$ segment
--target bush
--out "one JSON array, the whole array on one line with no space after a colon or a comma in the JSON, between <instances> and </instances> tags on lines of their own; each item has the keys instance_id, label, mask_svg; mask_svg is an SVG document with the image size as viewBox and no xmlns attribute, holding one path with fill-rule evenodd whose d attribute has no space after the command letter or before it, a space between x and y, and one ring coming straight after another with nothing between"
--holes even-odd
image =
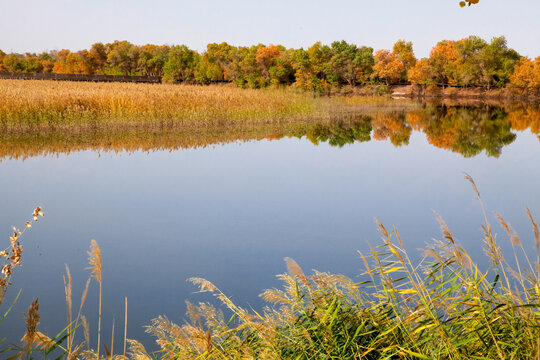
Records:
<instances>
[{"instance_id":1,"label":"bush","mask_svg":"<svg viewBox=\"0 0 540 360\"><path fill-rule=\"evenodd\" d=\"M376 87L375 91L375 95L386 95L391 94L391 89L389 86L385 85L381 85L377 87Z\"/></svg>"}]
</instances>

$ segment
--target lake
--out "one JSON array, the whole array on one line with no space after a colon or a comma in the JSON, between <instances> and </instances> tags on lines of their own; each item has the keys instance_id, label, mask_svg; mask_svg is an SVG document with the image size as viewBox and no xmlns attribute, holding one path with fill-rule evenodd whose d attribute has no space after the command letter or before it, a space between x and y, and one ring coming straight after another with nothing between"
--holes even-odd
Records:
<instances>
[{"instance_id":1,"label":"lake","mask_svg":"<svg viewBox=\"0 0 540 360\"><path fill-rule=\"evenodd\" d=\"M369 252L369 245L381 244L374 219L397 228L414 261L423 259L419 249L441 236L434 210L446 221L456 237L484 268L489 265L482 252L482 211L469 182L463 179L463 171L471 175L476 181L503 252L512 249L505 233L497 224L493 212L498 211L513 225L528 250L535 252L532 228L525 211L526 206L540 220L540 118L536 109L480 105L471 106L431 105L414 112L401 112L378 116L354 115L320 124L284 125L245 132L221 130L212 133L169 136L166 128L161 132L87 135L68 142L65 134L2 135L0 150L0 224L7 247L12 224L21 227L37 205L42 206L46 216L24 234L22 268L16 268L1 309L5 311L21 288L21 297L0 327L0 336L16 343L25 333L23 314L34 298L39 296L41 323L37 329L51 336L61 331L66 325L63 275L68 264L73 278L74 308L78 308L79 300L89 273L87 251L93 238L101 247L103 263L103 341L110 343L113 318L116 324L116 350L122 347L125 296L129 300L128 337L138 339L153 350L153 338L144 333L144 326L161 313L178 324L185 321L186 302L215 301L207 294L200 294L186 279L193 276L207 278L239 304L259 310L265 304L258 296L263 289L281 286L275 275L287 271L283 258L292 257L307 273L312 269L343 274L355 278L364 271L357 251ZM97 331L98 283L92 281L85 309L94 342Z\"/></svg>"}]
</instances>

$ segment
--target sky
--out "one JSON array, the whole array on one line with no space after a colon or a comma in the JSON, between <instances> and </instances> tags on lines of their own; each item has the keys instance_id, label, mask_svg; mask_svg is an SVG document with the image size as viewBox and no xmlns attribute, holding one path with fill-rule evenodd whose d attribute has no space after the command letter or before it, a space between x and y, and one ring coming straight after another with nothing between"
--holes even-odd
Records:
<instances>
[{"instance_id":1,"label":"sky","mask_svg":"<svg viewBox=\"0 0 540 360\"><path fill-rule=\"evenodd\" d=\"M67 48L73 51L89 48L95 42L111 42L115 40L127 40L135 44L183 44L198 51L203 51L208 43L224 41L237 46L246 46L262 43L306 48L318 41L329 44L333 41L342 40L359 45L390 49L397 39L412 41L417 57L427 57L432 47L440 40L457 40L474 34L487 40L504 34L509 45L522 55L535 58L540 55L540 0L482 0L475 6L460 8L457 0L427 0L417 1L395 0L276 0L270 1L236 0L189 0L34 0L16 1L0 0L0 48L5 52L37 52Z\"/></svg>"}]
</instances>

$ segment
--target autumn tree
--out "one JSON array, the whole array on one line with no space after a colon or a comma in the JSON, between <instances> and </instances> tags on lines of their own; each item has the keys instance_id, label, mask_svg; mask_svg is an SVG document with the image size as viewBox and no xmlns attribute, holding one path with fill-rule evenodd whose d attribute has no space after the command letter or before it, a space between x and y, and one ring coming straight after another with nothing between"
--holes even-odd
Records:
<instances>
[{"instance_id":1,"label":"autumn tree","mask_svg":"<svg viewBox=\"0 0 540 360\"><path fill-rule=\"evenodd\" d=\"M107 63L107 50L106 46L102 43L94 43L91 47L89 53L89 57L91 60L92 65L95 71L95 72L103 74Z\"/></svg>"},{"instance_id":2,"label":"autumn tree","mask_svg":"<svg viewBox=\"0 0 540 360\"><path fill-rule=\"evenodd\" d=\"M130 75L137 68L140 51L138 47L134 45L127 41L116 41L110 44L106 44L109 50L107 54L107 62L114 72L118 73L118 72Z\"/></svg>"},{"instance_id":3,"label":"autumn tree","mask_svg":"<svg viewBox=\"0 0 540 360\"><path fill-rule=\"evenodd\" d=\"M6 55L6 53L1 50L0 51L0 72L2 71L6 71L3 65L3 60Z\"/></svg>"},{"instance_id":4,"label":"autumn tree","mask_svg":"<svg viewBox=\"0 0 540 360\"><path fill-rule=\"evenodd\" d=\"M375 64L373 68L374 72L373 75L377 78L384 81L388 85L392 82L397 82L401 77L405 69L405 68L402 62L396 58L396 56L388 50L382 49L376 52L375 57Z\"/></svg>"},{"instance_id":5,"label":"autumn tree","mask_svg":"<svg viewBox=\"0 0 540 360\"><path fill-rule=\"evenodd\" d=\"M431 66L432 66L438 82L444 84L457 84L458 80L457 73L459 53L456 42L454 41L442 40L431 50L429 60Z\"/></svg>"},{"instance_id":6,"label":"autumn tree","mask_svg":"<svg viewBox=\"0 0 540 360\"><path fill-rule=\"evenodd\" d=\"M277 46L271 44L268 46L262 46L257 49L256 57L256 61L259 65L262 73L268 83L270 80L270 74L269 69L273 66L275 61L281 54L281 49Z\"/></svg>"},{"instance_id":7,"label":"autumn tree","mask_svg":"<svg viewBox=\"0 0 540 360\"><path fill-rule=\"evenodd\" d=\"M275 86L282 84L290 84L295 81L293 68L292 61L293 49L286 49L280 45L280 53L279 57L274 60L274 64L269 68L270 78L270 84Z\"/></svg>"},{"instance_id":8,"label":"autumn tree","mask_svg":"<svg viewBox=\"0 0 540 360\"><path fill-rule=\"evenodd\" d=\"M149 44L140 47L140 53L139 58L137 64L137 68L139 72L143 75L150 76L163 76L164 71L163 69L165 64L168 60L169 52L169 46L160 46Z\"/></svg>"},{"instance_id":9,"label":"autumn tree","mask_svg":"<svg viewBox=\"0 0 540 360\"><path fill-rule=\"evenodd\" d=\"M67 49L62 49L58 54L58 59L55 63L53 68L53 72L57 73L76 74L89 74L93 73L93 68L92 68L90 59L88 57L88 51L83 51L79 53L75 53L71 52Z\"/></svg>"},{"instance_id":10,"label":"autumn tree","mask_svg":"<svg viewBox=\"0 0 540 360\"><path fill-rule=\"evenodd\" d=\"M522 89L526 89L530 91L540 91L540 57L538 57L533 61L527 57L522 57L515 67L513 72L510 78L510 86Z\"/></svg>"},{"instance_id":11,"label":"autumn tree","mask_svg":"<svg viewBox=\"0 0 540 360\"><path fill-rule=\"evenodd\" d=\"M417 60L414 54L412 42L407 42L404 40L398 40L393 46L393 53L396 59L400 61L403 64L404 70L401 75L401 80L407 80L407 75L410 69L416 64Z\"/></svg>"},{"instance_id":12,"label":"autumn tree","mask_svg":"<svg viewBox=\"0 0 540 360\"><path fill-rule=\"evenodd\" d=\"M5 55L2 61L3 65L4 68L9 72L22 72L26 71L26 65L27 67L26 61L23 55L17 54L12 54Z\"/></svg>"},{"instance_id":13,"label":"autumn tree","mask_svg":"<svg viewBox=\"0 0 540 360\"><path fill-rule=\"evenodd\" d=\"M47 73L48 73L52 72L54 65L55 60L51 55L50 53L44 52L39 55L39 61L41 62L42 66L42 72Z\"/></svg>"},{"instance_id":14,"label":"autumn tree","mask_svg":"<svg viewBox=\"0 0 540 360\"><path fill-rule=\"evenodd\" d=\"M409 70L408 75L408 80L413 84L425 86L436 84L436 75L434 69L431 65L429 59L422 59L417 61L415 65Z\"/></svg>"},{"instance_id":15,"label":"autumn tree","mask_svg":"<svg viewBox=\"0 0 540 360\"><path fill-rule=\"evenodd\" d=\"M39 58L36 54L32 53L27 53L25 54L26 62L26 69L25 69L27 72L38 73L43 71L43 65Z\"/></svg>"},{"instance_id":16,"label":"autumn tree","mask_svg":"<svg viewBox=\"0 0 540 360\"><path fill-rule=\"evenodd\" d=\"M260 66L256 59L259 47L260 48L265 46L261 44L249 47L238 47L238 67L240 74L236 81L238 85L243 87L246 86L252 88L260 88L266 86L267 83Z\"/></svg>"},{"instance_id":17,"label":"autumn tree","mask_svg":"<svg viewBox=\"0 0 540 360\"><path fill-rule=\"evenodd\" d=\"M329 71L328 64L332 55L330 47L321 44L321 42L317 42L305 51L303 48L293 51L291 59L293 67L295 71L295 85L299 88L309 91L312 91L321 93L326 92L330 89L330 85L327 80L327 76Z\"/></svg>"},{"instance_id":18,"label":"autumn tree","mask_svg":"<svg viewBox=\"0 0 540 360\"><path fill-rule=\"evenodd\" d=\"M239 75L239 63L238 48L229 44L225 42L219 43L221 44L213 43L208 45L206 52L210 58L212 58L214 63L220 68L223 75L223 80L228 81L236 81Z\"/></svg>"}]
</instances>

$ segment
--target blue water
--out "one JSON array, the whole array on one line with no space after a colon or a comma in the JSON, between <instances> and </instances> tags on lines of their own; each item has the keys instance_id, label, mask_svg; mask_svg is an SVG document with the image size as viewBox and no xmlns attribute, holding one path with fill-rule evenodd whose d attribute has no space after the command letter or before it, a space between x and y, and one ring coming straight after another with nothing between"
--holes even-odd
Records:
<instances>
[{"instance_id":1,"label":"blue water","mask_svg":"<svg viewBox=\"0 0 540 360\"><path fill-rule=\"evenodd\" d=\"M421 260L420 249L433 238L441 238L433 209L444 218L455 235L481 264L488 264L482 254L481 230L482 214L470 184L463 179L462 171L469 173L476 181L504 252L510 247L504 232L497 224L493 215L497 210L514 226L528 250L534 251L532 229L525 212L525 205L540 220L540 144L536 136L526 131L517 133L516 141L504 147L498 159L483 154L470 158L431 146L422 133L413 132L408 146L394 147L388 140L356 143L339 148L324 143L317 146L304 139L232 143L212 148L132 153L98 153L90 151L0 162L0 234L8 247L11 225L22 226L36 205L42 206L46 215L23 236L23 266L15 270L1 310L5 311L21 288L22 293L13 310L0 325L0 336L14 343L24 334L24 314L34 297L39 297L41 320L38 330L51 336L62 330L66 323L63 276L67 263L73 276L74 309L78 308L80 296L89 273L86 269L90 240L95 239L101 247L103 263L103 339L110 344L113 317L116 324L116 350L121 348L124 317L124 296L129 300L128 337L137 339L154 350L153 338L143 332L152 318L162 314L179 323L185 322L185 299L194 302L213 300L210 295L194 293L197 289L185 280L194 276L210 280L239 304L259 308L264 304L258 297L263 289L280 285L275 275L287 271L282 258L291 256L307 272L314 269L356 276L364 270L356 250L367 252L369 244L381 244L374 217L389 227L396 226L414 260ZM96 341L98 284L93 280L84 311L89 320L92 342Z\"/></svg>"}]
</instances>

